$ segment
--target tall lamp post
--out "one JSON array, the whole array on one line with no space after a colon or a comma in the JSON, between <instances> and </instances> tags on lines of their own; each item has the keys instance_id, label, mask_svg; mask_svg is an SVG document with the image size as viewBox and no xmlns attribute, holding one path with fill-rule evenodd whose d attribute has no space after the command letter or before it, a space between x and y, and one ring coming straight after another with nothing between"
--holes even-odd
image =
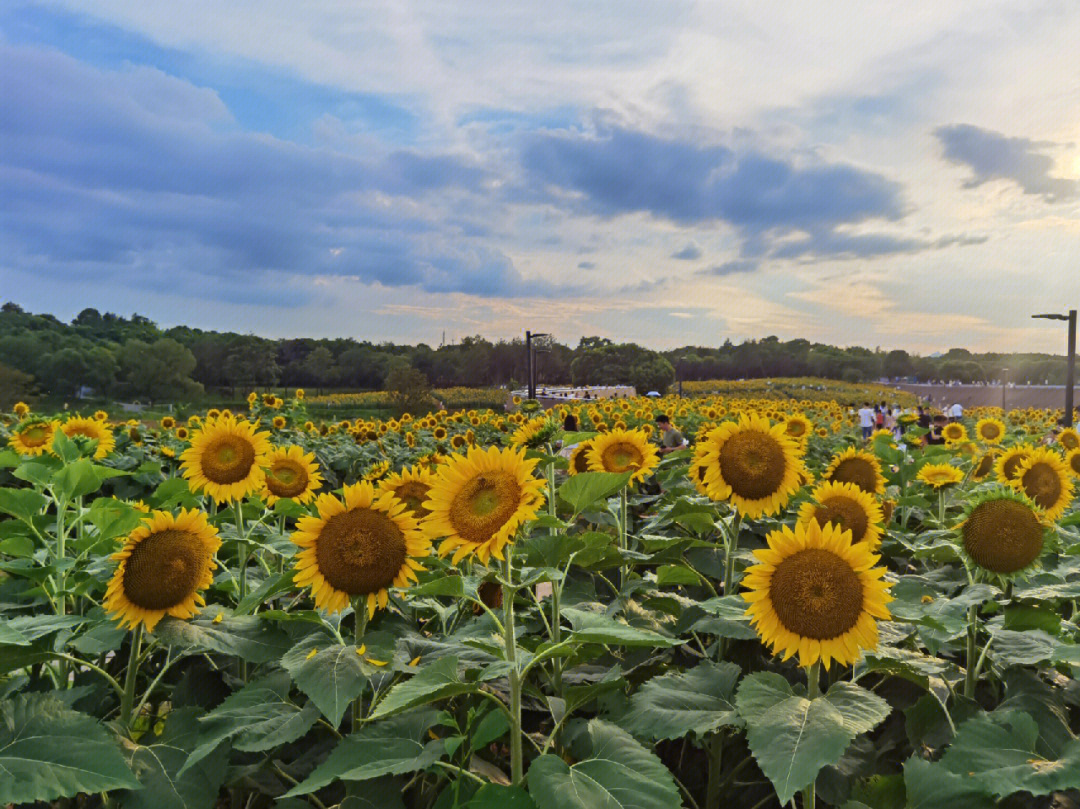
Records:
<instances>
[{"instance_id":1,"label":"tall lamp post","mask_svg":"<svg viewBox=\"0 0 1080 809\"><path fill-rule=\"evenodd\" d=\"M1076 341L1077 309L1070 309L1067 314L1059 314L1053 313L1031 315L1035 319L1044 319L1068 321L1068 351L1065 392L1065 403L1064 426L1069 427L1073 426L1074 392Z\"/></svg>"},{"instance_id":2,"label":"tall lamp post","mask_svg":"<svg viewBox=\"0 0 1080 809\"><path fill-rule=\"evenodd\" d=\"M533 340L550 336L548 333L534 333L527 330L526 335L527 361L528 385L528 399L536 399L536 365L535 350L533 344Z\"/></svg>"},{"instance_id":3,"label":"tall lamp post","mask_svg":"<svg viewBox=\"0 0 1080 809\"><path fill-rule=\"evenodd\" d=\"M1001 408L1004 414L1006 410L1007 375L1009 370L1008 368L1001 369L1002 391L1002 401Z\"/></svg>"}]
</instances>

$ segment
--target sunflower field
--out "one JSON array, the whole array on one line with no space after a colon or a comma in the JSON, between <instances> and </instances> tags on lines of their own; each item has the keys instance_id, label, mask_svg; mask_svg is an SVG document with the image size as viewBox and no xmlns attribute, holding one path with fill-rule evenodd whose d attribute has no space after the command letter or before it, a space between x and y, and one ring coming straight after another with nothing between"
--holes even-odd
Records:
<instances>
[{"instance_id":1,"label":"sunflower field","mask_svg":"<svg viewBox=\"0 0 1080 809\"><path fill-rule=\"evenodd\" d=\"M303 807L354 809L695 809L834 806L852 809L1080 806L1080 531L1073 495L1080 468L1080 434L1053 429L1058 412L977 410L942 427L939 445L905 412L899 429L863 440L853 413L833 400L724 397L603 400L509 413L475 410L324 423L309 418L301 391L293 398L251 394L247 413L212 410L153 423L111 421L109 415L38 414L21 402L0 424L0 804L163 809ZM656 428L656 414L668 413L686 442Z\"/></svg>"}]
</instances>

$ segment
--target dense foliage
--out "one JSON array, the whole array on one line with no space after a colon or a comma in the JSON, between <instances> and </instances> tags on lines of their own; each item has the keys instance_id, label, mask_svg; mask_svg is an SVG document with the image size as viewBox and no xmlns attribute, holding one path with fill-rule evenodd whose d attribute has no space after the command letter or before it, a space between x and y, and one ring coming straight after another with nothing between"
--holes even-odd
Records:
<instances>
[{"instance_id":1,"label":"dense foliage","mask_svg":"<svg viewBox=\"0 0 1080 809\"><path fill-rule=\"evenodd\" d=\"M303 400L251 395L245 420L218 413L158 424L43 418L20 406L0 427L0 588L0 804L42 801L185 809L214 806L645 809L834 805L855 808L1032 806L1033 796L1080 799L1079 627L1080 535L1071 502L1080 437L1068 430L1041 451L1026 443L1046 434L1057 413L980 411L946 429L947 445L923 447L915 425L902 438L883 432L864 445L846 408L833 402L700 398L579 403L535 416L470 411L318 425L307 417ZM658 407L669 412L692 446L660 455L650 436ZM1020 515L1012 524L971 516L988 501ZM393 586L380 567L392 542L401 542ZM560 433L556 427L572 411L584 432Z\"/></svg>"}]
</instances>

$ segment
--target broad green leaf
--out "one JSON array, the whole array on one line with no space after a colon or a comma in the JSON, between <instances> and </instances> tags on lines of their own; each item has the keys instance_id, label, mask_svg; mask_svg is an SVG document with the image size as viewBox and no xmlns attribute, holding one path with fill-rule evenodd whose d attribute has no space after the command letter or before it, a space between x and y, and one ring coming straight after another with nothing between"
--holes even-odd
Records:
<instances>
[{"instance_id":1,"label":"broad green leaf","mask_svg":"<svg viewBox=\"0 0 1080 809\"><path fill-rule=\"evenodd\" d=\"M80 457L80 451L78 446L61 430L58 429L54 431L52 445L53 452L65 463L70 463L76 460Z\"/></svg>"},{"instance_id":2,"label":"broad green leaf","mask_svg":"<svg viewBox=\"0 0 1080 809\"><path fill-rule=\"evenodd\" d=\"M997 803L974 779L952 773L939 763L933 763L917 757L912 757L906 761L903 767L908 809L994 809Z\"/></svg>"},{"instance_id":3,"label":"broad green leaf","mask_svg":"<svg viewBox=\"0 0 1080 809\"><path fill-rule=\"evenodd\" d=\"M845 726L843 715L824 696L811 700L796 695L784 696L791 689L779 675L755 674L744 678L736 698L739 710L746 720L748 745L761 770L772 782L781 803L787 803L796 792L813 782L821 768L839 762L854 735Z\"/></svg>"},{"instance_id":4,"label":"broad green leaf","mask_svg":"<svg viewBox=\"0 0 1080 809\"><path fill-rule=\"evenodd\" d=\"M87 458L81 458L62 467L54 476L53 481L56 493L60 499L70 501L77 497L87 495L97 491L105 480L114 477L129 474L121 470L95 464Z\"/></svg>"},{"instance_id":5,"label":"broad green leaf","mask_svg":"<svg viewBox=\"0 0 1080 809\"><path fill-rule=\"evenodd\" d=\"M721 726L742 724L734 706L734 690L742 669L730 662L717 664L706 660L685 673L670 673L655 677L642 685L631 699L631 710L619 723L621 727L642 738L654 739L675 739L694 733L703 735Z\"/></svg>"},{"instance_id":6,"label":"broad green leaf","mask_svg":"<svg viewBox=\"0 0 1080 809\"><path fill-rule=\"evenodd\" d=\"M385 775L403 774L426 768L441 757L443 750L442 742L430 740L426 734L438 715L435 710L421 710L404 714L364 726L338 743L327 759L318 766L307 779L288 792L285 797L292 797L316 791L336 780L361 781Z\"/></svg>"},{"instance_id":7,"label":"broad green leaf","mask_svg":"<svg viewBox=\"0 0 1080 809\"><path fill-rule=\"evenodd\" d=\"M159 736L152 731L145 734L126 751L128 762L143 788L128 793L120 798L122 809L209 809L215 805L228 761L227 756L211 756L204 759L180 776L179 772L197 743L199 728L197 720L198 708L182 708L171 711L165 720L163 733Z\"/></svg>"},{"instance_id":8,"label":"broad green leaf","mask_svg":"<svg viewBox=\"0 0 1080 809\"><path fill-rule=\"evenodd\" d=\"M690 568L684 565L665 565L657 568L657 585L661 587L671 585L686 585L695 586L700 584L700 578L698 574Z\"/></svg>"},{"instance_id":9,"label":"broad green leaf","mask_svg":"<svg viewBox=\"0 0 1080 809\"><path fill-rule=\"evenodd\" d=\"M80 794L139 787L139 783L125 762L118 743L93 717L70 710L50 694L19 694L0 704L0 804L22 804L37 801L51 801Z\"/></svg>"},{"instance_id":10,"label":"broad green leaf","mask_svg":"<svg viewBox=\"0 0 1080 809\"><path fill-rule=\"evenodd\" d=\"M231 739L236 749L248 752L263 751L294 741L304 735L318 720L319 712L314 703L308 703L301 708L289 700L289 678L283 671L251 683L228 697L216 708L199 719L198 743L179 772L181 776L216 750L221 743Z\"/></svg>"},{"instance_id":11,"label":"broad green leaf","mask_svg":"<svg viewBox=\"0 0 1080 809\"><path fill-rule=\"evenodd\" d=\"M293 580L295 570L291 569L281 574L269 577L254 591L248 594L237 606L233 614L238 616L251 614L256 608L272 597L283 592L289 592L296 589Z\"/></svg>"},{"instance_id":12,"label":"broad green leaf","mask_svg":"<svg viewBox=\"0 0 1080 809\"><path fill-rule=\"evenodd\" d=\"M1041 630L1014 631L1003 629L994 630L989 654L994 661L1003 667L1018 665L1036 665L1051 659L1058 644L1054 638Z\"/></svg>"},{"instance_id":13,"label":"broad green leaf","mask_svg":"<svg viewBox=\"0 0 1080 809\"><path fill-rule=\"evenodd\" d=\"M464 579L458 575L442 575L437 578L419 585L409 588L409 597L434 596L446 596L456 598L463 598L465 593Z\"/></svg>"},{"instance_id":14,"label":"broad green leaf","mask_svg":"<svg viewBox=\"0 0 1080 809\"><path fill-rule=\"evenodd\" d=\"M111 498L98 498L92 503L87 516L97 529L99 539L109 539L121 536L125 536L135 529L146 515L127 503Z\"/></svg>"},{"instance_id":15,"label":"broad green leaf","mask_svg":"<svg viewBox=\"0 0 1080 809\"><path fill-rule=\"evenodd\" d=\"M154 634L164 643L184 647L209 650L233 656L240 656L252 663L262 663L279 659L292 644L289 638L272 623L253 616L225 616L220 623L213 623L214 616L223 611L219 608L211 608L203 611L198 617L190 620L181 620L166 616L158 625Z\"/></svg>"},{"instance_id":16,"label":"broad green leaf","mask_svg":"<svg viewBox=\"0 0 1080 809\"><path fill-rule=\"evenodd\" d=\"M1037 629L1042 630L1052 635L1056 635L1060 632L1061 622L1061 617L1059 613L1045 606L1018 604L1007 605L1004 611L1004 626L1005 630L1023 631Z\"/></svg>"},{"instance_id":17,"label":"broad green leaf","mask_svg":"<svg viewBox=\"0 0 1080 809\"><path fill-rule=\"evenodd\" d=\"M0 622L0 645L30 646L30 639L10 626L10 621Z\"/></svg>"},{"instance_id":18,"label":"broad green leaf","mask_svg":"<svg viewBox=\"0 0 1080 809\"><path fill-rule=\"evenodd\" d=\"M0 488L0 511L15 517L24 522L31 522L32 518L41 511L48 501L43 495L31 489L22 489Z\"/></svg>"},{"instance_id":19,"label":"broad green leaf","mask_svg":"<svg viewBox=\"0 0 1080 809\"><path fill-rule=\"evenodd\" d=\"M53 477L58 467L56 459L36 460L23 463L13 470L12 475L16 478L34 484L39 487L47 487L52 483Z\"/></svg>"},{"instance_id":20,"label":"broad green leaf","mask_svg":"<svg viewBox=\"0 0 1080 809\"><path fill-rule=\"evenodd\" d=\"M853 683L842 681L838 681L830 687L824 698L830 702L842 716L845 727L852 736L868 732L882 722L891 713L891 708L885 700L872 692Z\"/></svg>"},{"instance_id":21,"label":"broad green leaf","mask_svg":"<svg viewBox=\"0 0 1080 809\"><path fill-rule=\"evenodd\" d=\"M572 506L575 513L579 513L617 493L627 485L632 473L587 472L569 477L559 488L558 496Z\"/></svg>"},{"instance_id":22,"label":"broad green leaf","mask_svg":"<svg viewBox=\"0 0 1080 809\"><path fill-rule=\"evenodd\" d=\"M379 704L372 717L376 719L398 713L442 699L475 691L479 686L475 683L466 683L458 675L458 658L451 655L439 658L425 665L415 676L393 688Z\"/></svg>"},{"instance_id":23,"label":"broad green leaf","mask_svg":"<svg viewBox=\"0 0 1080 809\"><path fill-rule=\"evenodd\" d=\"M481 787L465 806L464 809L536 809L536 805L529 793L519 787L488 783Z\"/></svg>"},{"instance_id":24,"label":"broad green leaf","mask_svg":"<svg viewBox=\"0 0 1080 809\"><path fill-rule=\"evenodd\" d=\"M18 466L20 462L20 456L13 450L9 448L5 448L4 450L0 450L0 468L12 468Z\"/></svg>"},{"instance_id":25,"label":"broad green leaf","mask_svg":"<svg viewBox=\"0 0 1080 809\"><path fill-rule=\"evenodd\" d=\"M302 640L282 657L281 664L290 675L296 684L315 704L332 725L338 726L347 708L360 693L366 680L356 646L342 645L323 633L314 633Z\"/></svg>"},{"instance_id":26,"label":"broad green leaf","mask_svg":"<svg viewBox=\"0 0 1080 809\"><path fill-rule=\"evenodd\" d=\"M961 724L953 742L940 761L951 772L966 776L1000 798L1022 791L1042 796L1058 789L1068 789L1080 784L1080 741L1074 740L1068 743L1059 759L1048 759L1037 752L1038 725L1028 714L1018 711L1007 711L980 715Z\"/></svg>"},{"instance_id":27,"label":"broad green leaf","mask_svg":"<svg viewBox=\"0 0 1080 809\"><path fill-rule=\"evenodd\" d=\"M684 641L659 634L650 630L633 627L601 614L573 608L563 609L563 615L574 628L569 638L577 642L607 644L631 647L671 647L681 645Z\"/></svg>"},{"instance_id":28,"label":"broad green leaf","mask_svg":"<svg viewBox=\"0 0 1080 809\"><path fill-rule=\"evenodd\" d=\"M11 536L0 541L0 554L16 558L26 558L33 555L35 548L34 542L29 536Z\"/></svg>"},{"instance_id":29,"label":"broad green leaf","mask_svg":"<svg viewBox=\"0 0 1080 809\"><path fill-rule=\"evenodd\" d=\"M528 790L538 809L671 809L682 806L681 796L669 771L657 757L625 731L603 720L592 719L573 736L569 749L577 764L569 765L559 756L548 754L537 757L530 766L528 776Z\"/></svg>"},{"instance_id":30,"label":"broad green leaf","mask_svg":"<svg viewBox=\"0 0 1080 809\"><path fill-rule=\"evenodd\" d=\"M79 616L66 616L42 614L43 615L21 616L12 618L6 622L8 627L16 631L29 641L33 641L65 629L69 629L87 622L87 618Z\"/></svg>"}]
</instances>

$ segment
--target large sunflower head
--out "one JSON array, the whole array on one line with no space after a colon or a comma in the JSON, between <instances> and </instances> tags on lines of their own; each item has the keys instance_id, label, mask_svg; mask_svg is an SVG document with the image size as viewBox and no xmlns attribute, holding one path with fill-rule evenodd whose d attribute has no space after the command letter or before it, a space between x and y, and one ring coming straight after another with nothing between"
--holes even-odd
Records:
<instances>
[{"instance_id":1,"label":"large sunflower head","mask_svg":"<svg viewBox=\"0 0 1080 809\"><path fill-rule=\"evenodd\" d=\"M1004 422L996 418L988 417L979 420L976 425L975 431L978 438L982 441L988 444L999 444L1005 436L1006 430Z\"/></svg>"},{"instance_id":2,"label":"large sunflower head","mask_svg":"<svg viewBox=\"0 0 1080 809\"><path fill-rule=\"evenodd\" d=\"M1080 477L1080 448L1068 452L1065 459L1066 466L1068 467L1071 474L1075 477Z\"/></svg>"},{"instance_id":3,"label":"large sunflower head","mask_svg":"<svg viewBox=\"0 0 1080 809\"><path fill-rule=\"evenodd\" d=\"M839 482L852 483L869 494L883 494L885 490L885 481L878 458L871 453L851 447L833 457L824 475L825 480Z\"/></svg>"},{"instance_id":4,"label":"large sunflower head","mask_svg":"<svg viewBox=\"0 0 1080 809\"><path fill-rule=\"evenodd\" d=\"M1012 485L1023 492L1041 509L1045 512L1046 519L1053 521L1060 517L1073 499L1074 488L1069 469L1060 455L1055 451L1046 447L1038 447L1022 461L1015 477L1012 481Z\"/></svg>"},{"instance_id":5,"label":"large sunflower head","mask_svg":"<svg viewBox=\"0 0 1080 809\"><path fill-rule=\"evenodd\" d=\"M1005 449L997 458L994 469L998 482L1010 485L1018 473L1022 462L1034 451L1034 446L1028 442Z\"/></svg>"},{"instance_id":6,"label":"large sunflower head","mask_svg":"<svg viewBox=\"0 0 1080 809\"><path fill-rule=\"evenodd\" d=\"M977 569L992 577L1007 578L1026 570L1038 560L1047 544L1049 528L1043 515L1031 500L1020 492L1003 488L984 495L970 506L963 521L958 527L961 548L966 559Z\"/></svg>"},{"instance_id":7,"label":"large sunflower head","mask_svg":"<svg viewBox=\"0 0 1080 809\"><path fill-rule=\"evenodd\" d=\"M311 501L322 484L322 478L313 451L305 454L299 446L291 446L287 448L275 448L264 457L264 497L268 505L272 506L280 499L292 499L301 504L305 504Z\"/></svg>"},{"instance_id":8,"label":"large sunflower head","mask_svg":"<svg viewBox=\"0 0 1080 809\"><path fill-rule=\"evenodd\" d=\"M852 543L865 542L873 550L880 544L881 526L884 521L882 510L874 497L850 483L825 482L817 486L811 493L811 500L801 505L797 521L804 524L813 521L822 527L831 523L852 533Z\"/></svg>"},{"instance_id":9,"label":"large sunflower head","mask_svg":"<svg viewBox=\"0 0 1080 809\"><path fill-rule=\"evenodd\" d=\"M737 422L729 421L720 425L706 437L704 456L706 467L704 483L713 500L730 500L743 515L752 518L774 514L784 507L794 492L798 490L802 465L796 445L785 433L784 424L771 426L768 420L755 414L742 414Z\"/></svg>"},{"instance_id":10,"label":"large sunflower head","mask_svg":"<svg viewBox=\"0 0 1080 809\"><path fill-rule=\"evenodd\" d=\"M786 660L798 653L800 665L809 666L821 659L827 670L832 660L843 665L854 663L860 657L860 650L876 648L878 635L876 619L890 620L891 616L886 605L892 600L887 591L891 585L883 580L886 568L874 566L879 558L865 542L851 543L851 532L828 523L823 527L812 521L796 524L794 531L786 526L767 535L768 548L754 552L760 563L748 568L743 584L747 591L741 595L750 605L747 611L763 642Z\"/></svg>"},{"instance_id":11,"label":"large sunflower head","mask_svg":"<svg viewBox=\"0 0 1080 809\"><path fill-rule=\"evenodd\" d=\"M534 517L544 501L543 489L546 483L532 474L539 459L525 460L524 452L492 447L487 449L471 448L467 454L454 456L438 470L425 505L430 514L423 526L431 539L443 537L438 554L444 556L452 552L454 564L472 553L485 565L490 557L503 560L503 549L512 539L521 525Z\"/></svg>"},{"instance_id":12,"label":"large sunflower head","mask_svg":"<svg viewBox=\"0 0 1080 809\"><path fill-rule=\"evenodd\" d=\"M399 500L404 503L409 512L418 520L425 518L429 513L424 505L434 477L430 470L419 465L412 467L406 467L399 473L390 474L380 484L380 490L391 492Z\"/></svg>"},{"instance_id":13,"label":"large sunflower head","mask_svg":"<svg viewBox=\"0 0 1080 809\"><path fill-rule=\"evenodd\" d=\"M211 584L215 567L213 557L220 545L216 528L209 524L204 513L196 510L181 510L177 516L165 511L152 511L128 537L123 546L112 558L119 563L107 589L104 604L105 610L119 620L121 626L134 628L141 623L151 632L164 615L185 619L193 616L204 602L200 592Z\"/></svg>"},{"instance_id":14,"label":"large sunflower head","mask_svg":"<svg viewBox=\"0 0 1080 809\"><path fill-rule=\"evenodd\" d=\"M951 486L961 482L965 474L958 468L946 463L930 464L923 465L915 478L936 490Z\"/></svg>"},{"instance_id":15,"label":"large sunflower head","mask_svg":"<svg viewBox=\"0 0 1080 809\"><path fill-rule=\"evenodd\" d=\"M111 429L100 420L78 416L72 416L60 426L60 430L69 438L81 437L98 442L93 458L98 459L106 457L115 448L115 438Z\"/></svg>"},{"instance_id":16,"label":"large sunflower head","mask_svg":"<svg viewBox=\"0 0 1080 809\"><path fill-rule=\"evenodd\" d=\"M55 421L36 419L22 422L13 431L9 439L9 444L15 451L21 455L39 456L50 450L57 425Z\"/></svg>"},{"instance_id":17,"label":"large sunflower head","mask_svg":"<svg viewBox=\"0 0 1080 809\"><path fill-rule=\"evenodd\" d=\"M965 426L959 422L950 422L943 427L942 431L942 435L945 439L947 444L954 445L962 443L968 440L968 434Z\"/></svg>"},{"instance_id":18,"label":"large sunflower head","mask_svg":"<svg viewBox=\"0 0 1080 809\"><path fill-rule=\"evenodd\" d=\"M373 616L376 609L387 607L389 587L406 587L417 580L416 572L424 569L418 560L430 555L430 542L423 535L415 518L401 501L388 492L376 492L371 483L363 481L343 488L343 500L328 494L320 495L316 501L318 516L301 517L291 538L301 549L297 554L295 583L302 587L310 584L316 607L339 613L354 599L365 598L369 617Z\"/></svg>"},{"instance_id":19,"label":"large sunflower head","mask_svg":"<svg viewBox=\"0 0 1080 809\"><path fill-rule=\"evenodd\" d=\"M618 473L632 472L630 483L641 482L655 469L659 462L657 448L649 442L645 433L640 430L612 430L593 438L587 455L590 471Z\"/></svg>"},{"instance_id":20,"label":"large sunflower head","mask_svg":"<svg viewBox=\"0 0 1080 809\"><path fill-rule=\"evenodd\" d=\"M203 428L192 437L190 446L181 455L183 474L195 491L203 490L219 503L243 498L262 488L264 481L263 467L267 465L266 457L271 448L267 432L259 432L254 424L229 416L208 420Z\"/></svg>"},{"instance_id":21,"label":"large sunflower head","mask_svg":"<svg viewBox=\"0 0 1080 809\"><path fill-rule=\"evenodd\" d=\"M591 439L580 442L570 453L568 468L568 474L572 476L590 471L588 453L592 446Z\"/></svg>"},{"instance_id":22,"label":"large sunflower head","mask_svg":"<svg viewBox=\"0 0 1080 809\"><path fill-rule=\"evenodd\" d=\"M1067 451L1071 451L1080 448L1080 435L1075 428L1068 427L1061 430L1057 436L1057 442Z\"/></svg>"},{"instance_id":23,"label":"large sunflower head","mask_svg":"<svg viewBox=\"0 0 1080 809\"><path fill-rule=\"evenodd\" d=\"M786 436L799 444L805 443L813 429L813 422L802 413L795 413L787 417L783 422Z\"/></svg>"}]
</instances>

